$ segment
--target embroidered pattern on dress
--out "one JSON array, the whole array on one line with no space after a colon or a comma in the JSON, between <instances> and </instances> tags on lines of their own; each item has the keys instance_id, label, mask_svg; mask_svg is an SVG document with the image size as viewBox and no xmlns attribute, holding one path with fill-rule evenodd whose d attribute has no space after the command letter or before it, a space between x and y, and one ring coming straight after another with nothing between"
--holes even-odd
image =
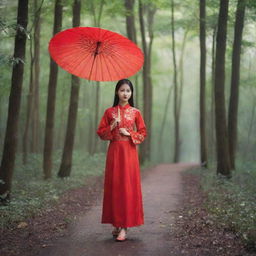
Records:
<instances>
[{"instance_id":1,"label":"embroidered pattern on dress","mask_svg":"<svg viewBox=\"0 0 256 256\"><path fill-rule=\"evenodd\" d=\"M124 118L128 120L133 121L135 118L136 113L136 109L132 108L129 108L125 110L124 113Z\"/></svg>"},{"instance_id":2,"label":"embroidered pattern on dress","mask_svg":"<svg viewBox=\"0 0 256 256\"><path fill-rule=\"evenodd\" d=\"M139 109L137 109L133 107L129 107L124 109L120 108L120 115L121 121L118 127L115 127L111 133L112 133L113 137L112 136L112 141L128 141L130 140L134 142L132 143L139 144L144 138L144 136L140 134L137 134L137 129L135 121L138 110ZM114 120L114 119L118 118L118 109L119 108L116 107L112 108L109 114L109 123L111 124ZM119 127L122 127L127 129L127 131L131 133L131 136L126 136L122 134L120 134L119 129Z\"/></svg>"},{"instance_id":3,"label":"embroidered pattern on dress","mask_svg":"<svg viewBox=\"0 0 256 256\"><path fill-rule=\"evenodd\" d=\"M114 111L112 113L112 118L114 119L118 118L118 113Z\"/></svg>"}]
</instances>

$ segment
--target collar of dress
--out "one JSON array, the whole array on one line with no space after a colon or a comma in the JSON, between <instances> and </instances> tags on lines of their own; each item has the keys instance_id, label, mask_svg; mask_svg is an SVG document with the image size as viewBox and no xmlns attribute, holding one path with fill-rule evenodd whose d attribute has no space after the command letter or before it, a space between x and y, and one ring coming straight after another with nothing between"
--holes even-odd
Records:
<instances>
[{"instance_id":1,"label":"collar of dress","mask_svg":"<svg viewBox=\"0 0 256 256\"><path fill-rule=\"evenodd\" d=\"M130 104L128 102L126 105L122 106L119 104L118 105L119 108L122 109L126 109L130 107Z\"/></svg>"}]
</instances>

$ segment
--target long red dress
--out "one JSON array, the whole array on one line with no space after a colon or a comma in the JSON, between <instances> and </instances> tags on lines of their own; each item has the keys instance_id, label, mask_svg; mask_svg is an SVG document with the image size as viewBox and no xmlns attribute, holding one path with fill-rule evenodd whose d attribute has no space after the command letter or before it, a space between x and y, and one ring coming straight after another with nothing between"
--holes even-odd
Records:
<instances>
[{"instance_id":1,"label":"long red dress","mask_svg":"<svg viewBox=\"0 0 256 256\"><path fill-rule=\"evenodd\" d=\"M130 227L144 224L144 216L142 200L142 196L140 178L140 169L137 149L136 145L141 143L146 136L146 126L139 110L127 104L124 106L117 105L117 106L108 108L105 112L98 127L97 132L101 139L110 141L107 153L105 171L104 191L102 217L101 223L109 223L117 227ZM119 126L116 126L111 132L110 125L118 115L119 111L121 119ZM126 136L119 133L119 128L123 128L123 127L127 129L131 136Z\"/></svg>"}]
</instances>

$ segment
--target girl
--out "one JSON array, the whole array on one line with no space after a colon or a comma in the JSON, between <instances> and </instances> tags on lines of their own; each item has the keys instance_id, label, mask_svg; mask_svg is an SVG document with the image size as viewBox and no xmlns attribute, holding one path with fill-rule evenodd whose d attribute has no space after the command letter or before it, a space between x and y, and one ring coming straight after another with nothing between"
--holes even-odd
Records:
<instances>
[{"instance_id":1,"label":"girl","mask_svg":"<svg viewBox=\"0 0 256 256\"><path fill-rule=\"evenodd\" d=\"M107 108L104 114L97 129L97 133L101 139L110 141L107 153L105 172L104 191L102 218L102 223L110 223L115 227L112 232L113 236L117 236L115 241L125 241L128 227L138 226L144 224L144 217L142 201L142 197L140 179L140 171L138 155L136 145L141 143L146 136L146 127L140 111L134 107L133 98L133 84L127 79L121 79L116 85L113 107ZM136 125L136 130L134 129Z\"/></svg>"}]
</instances>

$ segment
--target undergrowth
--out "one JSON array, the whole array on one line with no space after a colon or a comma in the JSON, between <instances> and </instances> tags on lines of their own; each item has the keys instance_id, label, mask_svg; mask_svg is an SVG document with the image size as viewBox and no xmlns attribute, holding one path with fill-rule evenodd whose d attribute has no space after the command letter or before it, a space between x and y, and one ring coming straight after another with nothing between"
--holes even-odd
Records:
<instances>
[{"instance_id":1,"label":"undergrowth","mask_svg":"<svg viewBox=\"0 0 256 256\"><path fill-rule=\"evenodd\" d=\"M56 152L53 157L53 163L52 178L48 180L43 180L42 161L42 155L31 154L28 158L30 162L26 165L22 165L21 156L17 154L16 166L13 179L12 186L11 200L9 204L5 206L0 206L0 228L10 228L18 222L22 221L28 217L32 217L37 214L46 207L49 206L57 201L62 193L70 189L80 187L85 184L87 177L92 176L98 176L102 174L104 170L105 160L105 154L96 154L92 156L79 152L74 152L73 157L73 162L71 176L66 178L58 178L57 175L58 169L60 165L61 152Z\"/></svg>"},{"instance_id":2,"label":"undergrowth","mask_svg":"<svg viewBox=\"0 0 256 256\"><path fill-rule=\"evenodd\" d=\"M216 168L202 169L195 169L190 172L201 175L201 187L207 196L204 205L215 224L222 227L223 229L230 230L234 232L243 239L246 244L247 248L254 251L256 248L256 177L256 164L251 162L241 163L243 162L237 162L235 171L232 171L232 178L228 179L220 175L216 175Z\"/></svg>"}]
</instances>

